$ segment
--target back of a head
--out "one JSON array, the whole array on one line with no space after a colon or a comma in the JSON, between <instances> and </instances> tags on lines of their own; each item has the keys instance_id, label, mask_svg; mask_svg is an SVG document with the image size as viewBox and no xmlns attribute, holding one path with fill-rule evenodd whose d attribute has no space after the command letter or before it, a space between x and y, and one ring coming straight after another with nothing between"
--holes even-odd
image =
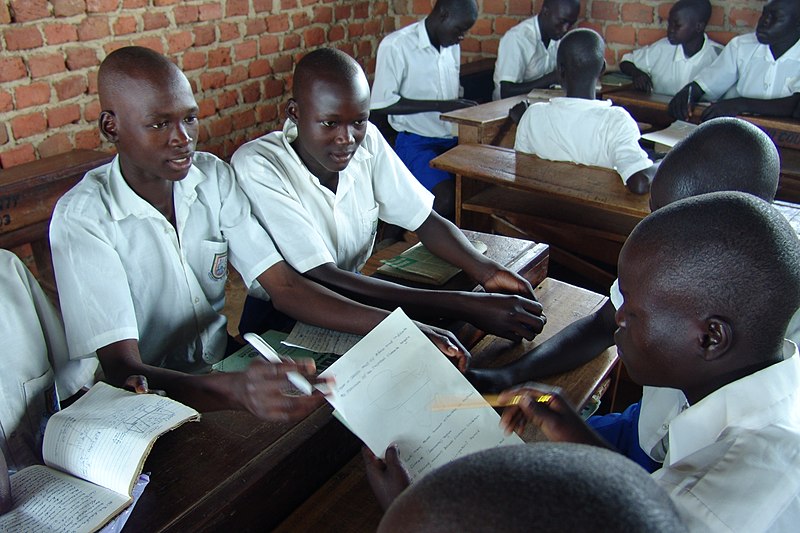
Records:
<instances>
[{"instance_id":1,"label":"back of a head","mask_svg":"<svg viewBox=\"0 0 800 533\"><path fill-rule=\"evenodd\" d=\"M366 84L366 78L359 64L350 56L344 52L334 48L320 48L306 54L298 63L295 69L293 81L293 94L296 98L310 88L315 80L322 79L344 84L354 84L362 78Z\"/></svg>"},{"instance_id":2,"label":"back of a head","mask_svg":"<svg viewBox=\"0 0 800 533\"><path fill-rule=\"evenodd\" d=\"M712 10L711 4L709 0L680 0L672 6L672 11L683 10L690 10L695 16L697 21L705 25L707 24L710 18Z\"/></svg>"},{"instance_id":3,"label":"back of a head","mask_svg":"<svg viewBox=\"0 0 800 533\"><path fill-rule=\"evenodd\" d=\"M102 109L107 110L112 108L114 100L120 96L130 94L130 80L157 85L167 83L178 75L183 78L180 69L161 54L151 49L139 46L129 46L120 48L110 53L101 63L98 74L98 91Z\"/></svg>"},{"instance_id":4,"label":"back of a head","mask_svg":"<svg viewBox=\"0 0 800 533\"><path fill-rule=\"evenodd\" d=\"M438 13L444 11L455 16L461 16L475 20L478 15L478 8L476 0L437 0L432 10L432 13Z\"/></svg>"},{"instance_id":5,"label":"back of a head","mask_svg":"<svg viewBox=\"0 0 800 533\"><path fill-rule=\"evenodd\" d=\"M773 201L777 190L780 173L780 162L777 150L768 136L756 126L738 118L718 118L703 123L686 138L673 147L661 163L651 186L651 205L656 209L678 200L705 193L723 191L737 191L752 194L769 202Z\"/></svg>"},{"instance_id":6,"label":"back of a head","mask_svg":"<svg viewBox=\"0 0 800 533\"><path fill-rule=\"evenodd\" d=\"M563 69L567 78L581 79L587 77L599 77L602 73L605 66L604 53L605 44L602 37L596 31L586 28L579 28L569 31L560 42L557 54L557 61L560 69Z\"/></svg>"},{"instance_id":7,"label":"back of a head","mask_svg":"<svg viewBox=\"0 0 800 533\"><path fill-rule=\"evenodd\" d=\"M655 294L663 294L680 303L681 310L692 316L719 316L733 327L734 347L756 360L772 357L780 351L788 322L800 305L800 242L787 220L768 203L749 194L734 192L715 192L681 200L658 210L641 221L627 239L620 261L633 256L638 268L648 272L649 282Z\"/></svg>"},{"instance_id":8,"label":"back of a head","mask_svg":"<svg viewBox=\"0 0 800 533\"><path fill-rule=\"evenodd\" d=\"M384 516L378 531L412 531L441 532L500 531L577 532L618 531L680 532L685 530L669 497L642 468L617 453L605 449L570 443L539 443L490 449L460 458L428 474L400 495Z\"/></svg>"}]
</instances>

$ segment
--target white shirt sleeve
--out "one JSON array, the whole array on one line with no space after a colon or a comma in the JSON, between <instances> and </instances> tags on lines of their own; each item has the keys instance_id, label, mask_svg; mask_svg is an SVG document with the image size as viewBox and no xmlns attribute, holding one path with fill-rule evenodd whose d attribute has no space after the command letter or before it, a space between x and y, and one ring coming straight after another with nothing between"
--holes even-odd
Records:
<instances>
[{"instance_id":1,"label":"white shirt sleeve","mask_svg":"<svg viewBox=\"0 0 800 533\"><path fill-rule=\"evenodd\" d=\"M722 51L713 63L700 72L694 81L701 87L705 93L704 98L710 101L714 101L720 98L732 87L736 84L739 77L739 72L737 59L738 49L738 39L734 38Z\"/></svg>"},{"instance_id":2,"label":"white shirt sleeve","mask_svg":"<svg viewBox=\"0 0 800 533\"><path fill-rule=\"evenodd\" d=\"M70 355L74 359L92 356L97 349L121 340L139 339L138 327L126 270L113 246L114 230L105 220L88 220L72 213L66 218L57 204L50 228L50 239L54 266Z\"/></svg>"},{"instance_id":3,"label":"white shirt sleeve","mask_svg":"<svg viewBox=\"0 0 800 533\"><path fill-rule=\"evenodd\" d=\"M505 35L500 41L495 69L496 71L495 78L499 83L504 81L514 83L520 83L524 81L524 76L528 59L526 56L524 45L520 42L515 33Z\"/></svg>"},{"instance_id":4,"label":"white shirt sleeve","mask_svg":"<svg viewBox=\"0 0 800 533\"><path fill-rule=\"evenodd\" d=\"M523 152L536 155L531 137L531 130L533 126L532 119L533 114L531 110L536 104L534 104L528 107L520 120L520 123L518 124L514 147L515 151Z\"/></svg>"},{"instance_id":5,"label":"white shirt sleeve","mask_svg":"<svg viewBox=\"0 0 800 533\"><path fill-rule=\"evenodd\" d=\"M241 274L246 286L252 287L257 277L269 268L283 259L277 250L271 238L252 214L249 201L238 184L232 169L228 164L218 160L217 168L222 205L220 216L220 228L228 243L232 263Z\"/></svg>"},{"instance_id":6,"label":"white shirt sleeve","mask_svg":"<svg viewBox=\"0 0 800 533\"><path fill-rule=\"evenodd\" d=\"M616 114L615 123L610 124L606 131L609 135L609 150L614 169L618 172L625 183L635 173L650 167L652 163L645 152L638 143L641 134L635 121L622 108L610 108L622 112Z\"/></svg>"},{"instance_id":7,"label":"white shirt sleeve","mask_svg":"<svg viewBox=\"0 0 800 533\"><path fill-rule=\"evenodd\" d=\"M635 67L651 76L653 66L650 53L652 46L646 46L625 54L620 61L621 62L627 61L633 63Z\"/></svg>"},{"instance_id":8,"label":"white shirt sleeve","mask_svg":"<svg viewBox=\"0 0 800 533\"><path fill-rule=\"evenodd\" d=\"M279 249L281 254L292 267L303 273L323 264L335 262L319 232L306 214L306 210L292 188L285 186L281 177L284 170L256 150L253 145L244 145L235 154L232 161L239 180L251 202L254 214L262 226L267 230Z\"/></svg>"},{"instance_id":9,"label":"white shirt sleeve","mask_svg":"<svg viewBox=\"0 0 800 533\"><path fill-rule=\"evenodd\" d=\"M391 42L384 41L378 46L375 75L371 95L370 109L382 109L397 103L401 97L401 87L406 75L407 67L404 54L395 48Z\"/></svg>"}]
</instances>

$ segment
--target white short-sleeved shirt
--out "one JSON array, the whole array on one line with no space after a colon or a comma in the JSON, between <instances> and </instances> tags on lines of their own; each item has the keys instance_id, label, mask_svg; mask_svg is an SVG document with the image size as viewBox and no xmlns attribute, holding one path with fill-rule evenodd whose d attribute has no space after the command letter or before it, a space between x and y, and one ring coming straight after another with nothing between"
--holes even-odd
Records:
<instances>
[{"instance_id":1,"label":"white short-sleeved shirt","mask_svg":"<svg viewBox=\"0 0 800 533\"><path fill-rule=\"evenodd\" d=\"M501 99L500 84L503 81L514 83L521 83L535 80L555 70L557 62L557 52L559 41L551 40L546 48L543 43L537 15L518 24L507 31L500 40L493 78L494 84L493 100Z\"/></svg>"},{"instance_id":2,"label":"white short-sleeved shirt","mask_svg":"<svg viewBox=\"0 0 800 533\"><path fill-rule=\"evenodd\" d=\"M724 386L678 414L668 424L668 450L663 467L651 474L655 481L669 493L690 531L795 531L800 520L800 360L794 343L784 341L784 360Z\"/></svg>"},{"instance_id":3,"label":"white short-sleeved shirt","mask_svg":"<svg viewBox=\"0 0 800 533\"><path fill-rule=\"evenodd\" d=\"M686 57L682 45L672 45L667 38L663 38L650 45L625 54L621 60L631 62L640 70L648 74L652 81L654 93L663 94L672 96L696 78L698 74L716 59L724 47L710 39L706 35L701 49L691 57Z\"/></svg>"},{"instance_id":4,"label":"white short-sleeved shirt","mask_svg":"<svg viewBox=\"0 0 800 533\"><path fill-rule=\"evenodd\" d=\"M396 103L402 98L420 100L453 100L459 98L460 47L456 45L438 49L431 44L423 20L391 33L382 40L378 48L375 74L371 96L371 109L383 109ZM425 112L405 115L388 115L389 124L396 130L434 138L449 138L454 136L452 126L439 118L440 112Z\"/></svg>"},{"instance_id":5,"label":"white short-sleeved shirt","mask_svg":"<svg viewBox=\"0 0 800 533\"><path fill-rule=\"evenodd\" d=\"M50 234L54 265L71 358L78 358L93 354L97 349L121 340L137 339L143 363L189 372L203 371L223 356L227 338L226 319L221 313L224 303L228 256L248 286L253 286L255 278L281 259L269 237L252 215L248 201L236 182L234 172L228 165L211 154L195 152L193 165L185 179L174 183L173 193L177 231L164 216L129 187L122 176L118 159L91 171L58 202L53 215Z\"/></svg>"},{"instance_id":6,"label":"white short-sleeved shirt","mask_svg":"<svg viewBox=\"0 0 800 533\"><path fill-rule=\"evenodd\" d=\"M531 104L525 112L517 129L514 150L533 154L544 159L559 161L569 161L580 164L598 166L616 170L625 183L634 173L650 167L652 163L639 145L640 132L636 123L625 109L611 105L611 101L558 97L545 102Z\"/></svg>"},{"instance_id":7,"label":"white short-sleeved shirt","mask_svg":"<svg viewBox=\"0 0 800 533\"><path fill-rule=\"evenodd\" d=\"M796 43L777 60L774 59L768 45L759 43L755 35L753 33L734 37L725 47L717 59L708 67L698 74L694 81L704 90L709 100L717 100L723 97L741 97L763 99L774 99L786 97L800 91L800 40ZM736 89L729 93L729 89Z\"/></svg>"},{"instance_id":8,"label":"white short-sleeved shirt","mask_svg":"<svg viewBox=\"0 0 800 533\"><path fill-rule=\"evenodd\" d=\"M92 383L98 360L89 358L78 361L70 361L62 323L56 311L30 272L14 254L5 250L0 250L0 336L2 340L0 384L0 443L10 471L14 471L41 462L41 448L44 426L49 416L59 408L59 398L69 398L84 385Z\"/></svg>"},{"instance_id":9,"label":"white short-sleeved shirt","mask_svg":"<svg viewBox=\"0 0 800 533\"><path fill-rule=\"evenodd\" d=\"M368 123L365 138L345 170L340 172L336 194L321 184L318 178L310 173L290 144L297 137L297 127L287 119L282 132L273 132L245 144L236 151L231 160L242 187L251 200L253 211L263 226L268 229L285 260L301 273L332 261L340 268L350 271L360 270L372 252L378 219L415 231L426 219L432 210L433 195L423 188L403 164L374 125Z\"/></svg>"}]
</instances>

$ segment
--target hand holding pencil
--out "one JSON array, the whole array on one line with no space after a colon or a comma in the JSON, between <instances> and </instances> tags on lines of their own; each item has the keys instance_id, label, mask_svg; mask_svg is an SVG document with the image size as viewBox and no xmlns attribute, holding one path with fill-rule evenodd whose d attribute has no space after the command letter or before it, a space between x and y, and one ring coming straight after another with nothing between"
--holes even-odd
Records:
<instances>
[{"instance_id":1,"label":"hand holding pencil","mask_svg":"<svg viewBox=\"0 0 800 533\"><path fill-rule=\"evenodd\" d=\"M501 424L509 434L513 431L521 433L527 424L536 424L550 441L583 443L593 445L607 446L586 424L574 408L562 397L560 388L531 382L509 389L498 395L497 401L508 405L502 414Z\"/></svg>"}]
</instances>

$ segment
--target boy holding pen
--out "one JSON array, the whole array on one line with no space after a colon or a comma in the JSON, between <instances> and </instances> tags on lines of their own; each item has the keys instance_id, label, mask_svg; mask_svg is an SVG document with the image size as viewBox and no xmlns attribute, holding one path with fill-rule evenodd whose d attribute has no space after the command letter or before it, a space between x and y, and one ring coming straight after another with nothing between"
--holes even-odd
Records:
<instances>
[{"instance_id":1,"label":"boy holding pen","mask_svg":"<svg viewBox=\"0 0 800 533\"><path fill-rule=\"evenodd\" d=\"M620 357L634 382L671 394L675 400L663 425L665 433L652 453L664 452L663 465L651 475L668 492L691 531L791 531L800 519L800 360L795 343L783 339L788 321L800 304L800 242L788 222L766 202L746 193L710 193L676 202L643 219L626 241L619 259L619 287L623 300L616 314L615 340ZM557 391L530 383L504 392L499 401L520 400L503 412L502 421L508 431L536 423L550 440L614 447L589 428ZM551 397L547 402L535 401L544 393Z\"/></svg>"},{"instance_id":2,"label":"boy holding pen","mask_svg":"<svg viewBox=\"0 0 800 533\"><path fill-rule=\"evenodd\" d=\"M352 302L300 276L283 262L267 233L257 223L230 167L212 155L195 151L198 128L198 109L187 77L164 56L143 47L124 47L113 52L102 62L97 80L102 111L99 123L102 134L115 145L118 154L112 162L90 172L57 202L49 235L71 359L98 356L109 383L121 386L129 375L143 375L150 385L199 410L240 409L266 419L281 421L300 419L325 402L321 394L299 397L287 396L287 372L296 371L314 380L313 361L287 362L278 366L255 361L244 373L208 373L210 366L237 347L227 335L223 309L228 256L251 288L263 287L273 299L277 308L313 324L364 335L389 313ZM467 356L446 338L429 331L445 352L462 360Z\"/></svg>"},{"instance_id":3,"label":"boy holding pen","mask_svg":"<svg viewBox=\"0 0 800 533\"><path fill-rule=\"evenodd\" d=\"M686 120L691 114L693 105L702 98L715 102L702 113L702 120L723 116L733 116L744 113L772 116L791 117L800 100L800 4L795 0L770 0L764 7L755 32L735 37L727 45L716 60L674 96L669 105L669 114L677 119Z\"/></svg>"}]
</instances>

